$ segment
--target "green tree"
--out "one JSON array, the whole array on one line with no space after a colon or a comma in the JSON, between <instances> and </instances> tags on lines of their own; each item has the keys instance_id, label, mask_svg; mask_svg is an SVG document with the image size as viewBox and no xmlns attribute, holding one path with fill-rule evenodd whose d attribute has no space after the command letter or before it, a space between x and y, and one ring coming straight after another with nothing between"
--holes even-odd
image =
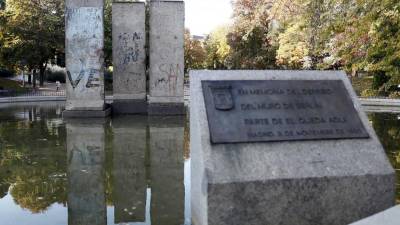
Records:
<instances>
[{"instance_id":1,"label":"green tree","mask_svg":"<svg viewBox=\"0 0 400 225\"><path fill-rule=\"evenodd\" d=\"M190 32L187 28L185 31L184 43L185 45L184 53L185 57L185 73L186 73L191 69L200 69L204 68L204 64L206 57L206 53L201 42L202 41L192 39Z\"/></svg>"},{"instance_id":2,"label":"green tree","mask_svg":"<svg viewBox=\"0 0 400 225\"><path fill-rule=\"evenodd\" d=\"M334 19L335 12L335 5L338 0L297 0L291 1L292 6L289 6L287 0L282 0L274 3L272 10L273 19L277 21L280 25L279 44L277 55L278 64L286 67L298 69L325 69L333 66L335 62L331 56L330 47L329 43L331 42L332 34L328 32L328 28Z\"/></svg>"},{"instance_id":3,"label":"green tree","mask_svg":"<svg viewBox=\"0 0 400 225\"><path fill-rule=\"evenodd\" d=\"M274 26L273 26L270 14L270 10L273 0L262 1L254 0L238 0L234 2L234 16L233 14L234 23L231 31L228 36L228 42L231 48L230 62L233 68L261 69L276 68L276 63L275 63L277 44L274 37Z\"/></svg>"},{"instance_id":4,"label":"green tree","mask_svg":"<svg viewBox=\"0 0 400 225\"><path fill-rule=\"evenodd\" d=\"M365 23L370 23L369 37L370 43L366 52L366 59L367 61L366 70L378 76L386 76L391 78L382 86L385 92L391 92L395 90L400 83L400 6L400 2L393 0L384 0L382 1L374 2L373 7L376 8L372 11L369 11L369 15L365 18Z\"/></svg>"},{"instance_id":5,"label":"green tree","mask_svg":"<svg viewBox=\"0 0 400 225\"><path fill-rule=\"evenodd\" d=\"M370 0L346 1L342 0L340 3L342 11L336 18L337 19L332 26L330 32L335 34L333 49L333 54L341 59L346 70L354 74L358 71L365 71L374 76L374 89L378 89L381 94L387 95L391 92L396 91L398 84L400 84L400 47L398 44L400 41L400 2L393 0L374 1Z\"/></svg>"},{"instance_id":6,"label":"green tree","mask_svg":"<svg viewBox=\"0 0 400 225\"><path fill-rule=\"evenodd\" d=\"M7 0L7 5L6 9L0 12L0 42L1 46L0 51L0 63L12 69L20 67L20 62L25 61L29 69L39 69L40 73L40 84L43 85L44 79L44 75L49 59L52 59L57 54L64 52L64 1L60 0Z\"/></svg>"},{"instance_id":7,"label":"green tree","mask_svg":"<svg viewBox=\"0 0 400 225\"><path fill-rule=\"evenodd\" d=\"M293 69L298 69L307 68L308 59L309 51L309 44L307 40L306 32L304 31L305 27L302 22L298 22L289 25L285 31L279 35L279 47L277 51L277 57L276 55L278 65L286 66Z\"/></svg>"},{"instance_id":8,"label":"green tree","mask_svg":"<svg viewBox=\"0 0 400 225\"><path fill-rule=\"evenodd\" d=\"M217 28L210 33L206 39L205 43L206 57L206 67L209 69L224 69L228 68L229 64L230 63L226 61L230 53L230 47L228 44L227 36L229 32L229 27L225 26L222 26Z\"/></svg>"}]
</instances>

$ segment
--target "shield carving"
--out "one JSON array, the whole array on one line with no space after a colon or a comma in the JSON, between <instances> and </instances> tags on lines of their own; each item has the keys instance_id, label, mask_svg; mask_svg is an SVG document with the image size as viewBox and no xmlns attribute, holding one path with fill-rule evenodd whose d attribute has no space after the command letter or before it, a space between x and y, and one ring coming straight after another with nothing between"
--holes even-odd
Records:
<instances>
[{"instance_id":1,"label":"shield carving","mask_svg":"<svg viewBox=\"0 0 400 225\"><path fill-rule=\"evenodd\" d=\"M224 111L228 111L234 108L234 103L233 99L232 92L231 93L232 87L230 86L210 86L213 97L214 105L217 110Z\"/></svg>"}]
</instances>

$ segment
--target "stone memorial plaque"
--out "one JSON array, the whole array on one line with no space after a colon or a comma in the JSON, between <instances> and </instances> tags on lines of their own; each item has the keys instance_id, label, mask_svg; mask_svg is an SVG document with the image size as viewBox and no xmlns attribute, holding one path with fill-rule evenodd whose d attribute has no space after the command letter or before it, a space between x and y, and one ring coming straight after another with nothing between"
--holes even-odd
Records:
<instances>
[{"instance_id":1,"label":"stone memorial plaque","mask_svg":"<svg viewBox=\"0 0 400 225\"><path fill-rule=\"evenodd\" d=\"M204 95L212 144L231 143L284 141L306 140L339 139L369 138L369 135L361 121L346 88L341 80L285 80L227 81L201 81Z\"/></svg>"}]
</instances>

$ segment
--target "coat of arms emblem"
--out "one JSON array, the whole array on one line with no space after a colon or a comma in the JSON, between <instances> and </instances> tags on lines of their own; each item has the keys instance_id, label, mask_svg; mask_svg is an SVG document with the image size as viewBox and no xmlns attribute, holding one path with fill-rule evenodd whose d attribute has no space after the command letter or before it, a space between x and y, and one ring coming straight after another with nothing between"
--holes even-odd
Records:
<instances>
[{"instance_id":1,"label":"coat of arms emblem","mask_svg":"<svg viewBox=\"0 0 400 225\"><path fill-rule=\"evenodd\" d=\"M217 110L226 111L230 110L234 108L234 103L232 93L232 87L228 85L224 85L222 86L210 86L213 98L214 104L214 105Z\"/></svg>"}]
</instances>

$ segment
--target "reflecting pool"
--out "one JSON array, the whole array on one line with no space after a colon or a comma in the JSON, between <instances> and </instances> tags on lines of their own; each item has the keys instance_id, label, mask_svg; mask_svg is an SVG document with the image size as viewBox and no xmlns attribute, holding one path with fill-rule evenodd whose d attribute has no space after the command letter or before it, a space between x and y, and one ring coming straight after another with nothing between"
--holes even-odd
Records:
<instances>
[{"instance_id":1,"label":"reflecting pool","mask_svg":"<svg viewBox=\"0 0 400 225\"><path fill-rule=\"evenodd\" d=\"M190 219L190 186L189 132L186 119L182 117L168 117L124 116L104 120L92 119L63 121L60 115L65 105L53 103L0 105L0 225L106 225L120 224L143 225L190 225ZM371 113L370 119L388 154L392 163L397 170L400 182L400 114ZM398 191L398 199L400 204L400 191Z\"/></svg>"},{"instance_id":2,"label":"reflecting pool","mask_svg":"<svg viewBox=\"0 0 400 225\"><path fill-rule=\"evenodd\" d=\"M370 113L369 115L370 121L378 136L397 174L397 204L400 204L400 114L380 113Z\"/></svg>"},{"instance_id":3,"label":"reflecting pool","mask_svg":"<svg viewBox=\"0 0 400 225\"><path fill-rule=\"evenodd\" d=\"M185 209L185 191L185 166L188 168L188 155L185 140L185 117L165 117L126 116L109 119L62 120L61 115L64 105L44 103L39 106L29 105L19 105L0 109L0 216L2 225L60 225L64 224L75 225L97 225L124 224L147 225L153 224L166 225L176 225L189 224L190 212L187 197Z\"/></svg>"}]
</instances>

